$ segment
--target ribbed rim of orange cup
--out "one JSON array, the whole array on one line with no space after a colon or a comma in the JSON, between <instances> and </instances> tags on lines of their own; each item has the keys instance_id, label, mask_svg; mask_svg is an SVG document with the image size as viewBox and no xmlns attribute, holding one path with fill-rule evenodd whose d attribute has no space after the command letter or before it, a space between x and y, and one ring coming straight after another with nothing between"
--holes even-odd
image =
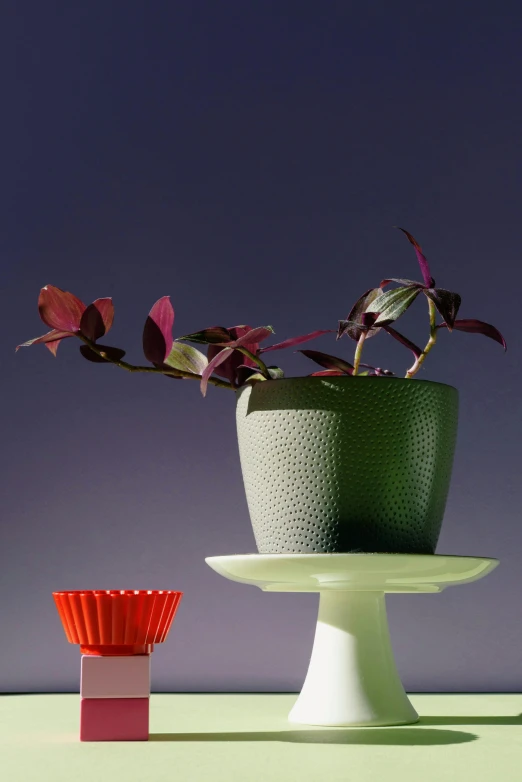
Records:
<instances>
[{"instance_id":1,"label":"ribbed rim of orange cup","mask_svg":"<svg viewBox=\"0 0 522 782\"><path fill-rule=\"evenodd\" d=\"M68 642L80 645L81 654L108 655L131 655L152 653L154 644L165 642L183 593L171 590L73 590L52 593Z\"/></svg>"}]
</instances>

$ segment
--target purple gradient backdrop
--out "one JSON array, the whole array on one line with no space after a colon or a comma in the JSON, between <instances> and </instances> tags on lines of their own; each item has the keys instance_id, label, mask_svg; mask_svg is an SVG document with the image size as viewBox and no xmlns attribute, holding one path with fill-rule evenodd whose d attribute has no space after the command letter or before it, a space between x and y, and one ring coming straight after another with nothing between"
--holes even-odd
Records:
<instances>
[{"instance_id":1,"label":"purple gradient backdrop","mask_svg":"<svg viewBox=\"0 0 522 782\"><path fill-rule=\"evenodd\" d=\"M522 173L520 3L336 2L100 2L76 3L6 0L0 14L3 89L1 246L3 303L1 340L3 360L0 691L64 691L78 688L79 654L65 642L50 592L68 588L176 588L186 593L168 643L153 654L155 690L297 690L304 678L313 635L317 597L267 594L222 580L203 563L206 555L254 551L234 434L234 395L212 388L204 401L195 386L85 363L72 340L62 345L56 360L41 346L14 354L15 344L44 332L35 308L39 288L48 282L72 291L85 300L114 295L117 314L111 342L128 348L130 359L139 361L142 325L153 300L170 293L175 304L177 335L211 324L272 323L279 338L336 325L361 292L387 275L418 277L414 253L392 224L407 226L424 246L439 284L463 293L462 317L490 319L507 335L510 352L479 336L443 334L421 377L457 385L461 393L461 422L454 476L438 552L498 556L502 566L482 582L431 596L406 596L389 599L392 637L401 675L409 690L522 690L521 553L521 371L517 327L520 294ZM367 355L382 365L402 370L410 356L384 335L369 344ZM402 324L411 338L422 340L425 318L420 305ZM308 372L306 360L289 352L284 359L289 374Z\"/></svg>"}]
</instances>

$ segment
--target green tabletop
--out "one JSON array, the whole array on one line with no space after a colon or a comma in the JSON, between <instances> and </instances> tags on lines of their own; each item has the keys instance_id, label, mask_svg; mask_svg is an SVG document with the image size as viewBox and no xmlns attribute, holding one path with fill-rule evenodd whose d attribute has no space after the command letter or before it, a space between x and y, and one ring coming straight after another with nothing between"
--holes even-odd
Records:
<instances>
[{"instance_id":1,"label":"green tabletop","mask_svg":"<svg viewBox=\"0 0 522 782\"><path fill-rule=\"evenodd\" d=\"M413 705L422 717L418 725L392 728L318 728L290 725L286 718L296 696L283 694L154 694L151 698L150 742L80 743L78 739L79 719L79 695L5 695L0 697L0 780L7 782L152 782L311 782L364 781L381 782L438 782L442 780L472 782L522 779L522 694L471 695L411 695Z\"/></svg>"}]
</instances>

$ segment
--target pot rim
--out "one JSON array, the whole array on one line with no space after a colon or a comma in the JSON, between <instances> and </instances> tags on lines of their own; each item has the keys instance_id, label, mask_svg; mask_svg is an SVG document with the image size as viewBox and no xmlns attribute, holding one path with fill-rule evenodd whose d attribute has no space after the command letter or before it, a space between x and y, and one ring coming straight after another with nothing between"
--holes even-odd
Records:
<instances>
[{"instance_id":1,"label":"pot rim","mask_svg":"<svg viewBox=\"0 0 522 782\"><path fill-rule=\"evenodd\" d=\"M329 383L334 382L355 382L372 380L381 382L385 381L404 382L413 385L420 383L440 386L445 388L449 388L459 393L459 391L456 387L446 383L418 378L411 378L380 376L347 376L318 377L306 376L296 376L273 379L263 381L263 386L267 385L272 386L276 384L292 382L313 381L325 382ZM254 388L251 384L246 383L237 389L236 393L248 388Z\"/></svg>"}]
</instances>

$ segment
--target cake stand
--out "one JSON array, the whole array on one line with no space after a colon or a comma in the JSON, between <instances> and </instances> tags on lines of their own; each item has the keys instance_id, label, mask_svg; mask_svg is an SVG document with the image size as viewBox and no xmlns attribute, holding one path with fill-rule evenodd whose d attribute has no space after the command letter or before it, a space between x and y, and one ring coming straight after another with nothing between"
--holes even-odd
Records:
<instances>
[{"instance_id":1,"label":"cake stand","mask_svg":"<svg viewBox=\"0 0 522 782\"><path fill-rule=\"evenodd\" d=\"M250 554L207 557L206 563L221 575L231 580L256 586L266 592L319 592L319 611L314 643L307 675L303 688L289 716L291 723L327 726L381 726L414 723L419 719L405 692L397 671L389 636L385 600L385 593L437 593L449 586L473 582L490 573L498 565L498 559L437 555L369 554Z\"/></svg>"}]
</instances>

